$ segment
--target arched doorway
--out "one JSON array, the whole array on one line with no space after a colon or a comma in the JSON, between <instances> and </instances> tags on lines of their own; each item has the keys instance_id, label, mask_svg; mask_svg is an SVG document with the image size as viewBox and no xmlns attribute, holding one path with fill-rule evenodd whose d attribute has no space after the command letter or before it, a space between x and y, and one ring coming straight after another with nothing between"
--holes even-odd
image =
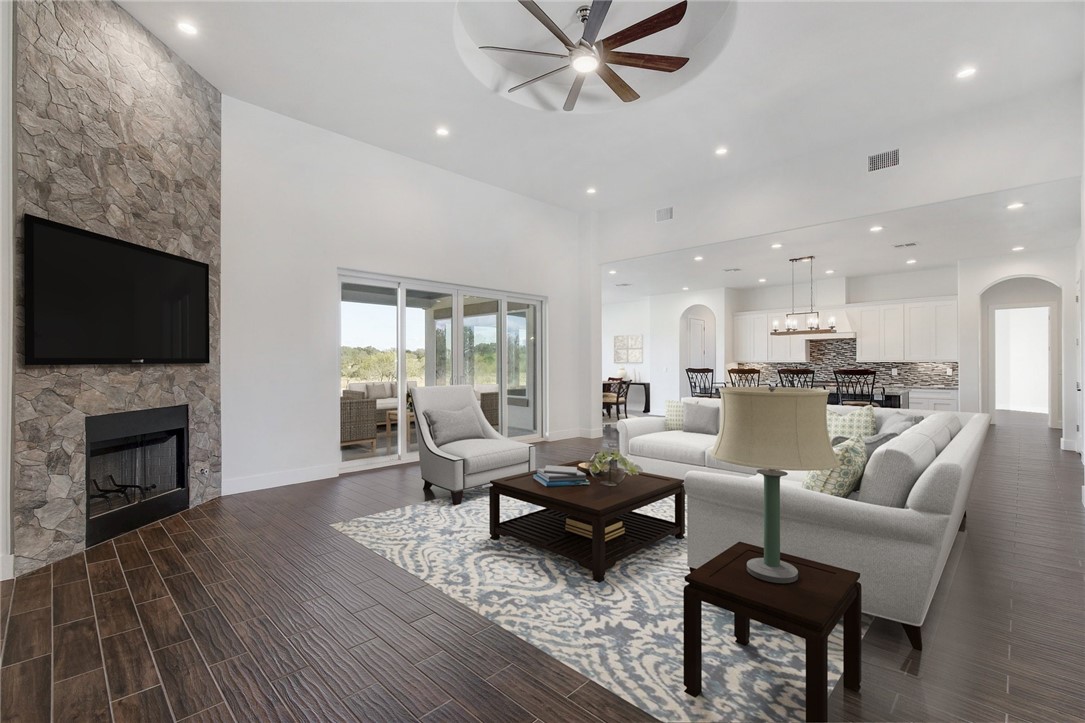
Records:
<instances>
[{"instance_id":1,"label":"arched doorway","mask_svg":"<svg viewBox=\"0 0 1085 723\"><path fill-rule=\"evenodd\" d=\"M697 304L689 307L681 314L679 325L679 388L683 397L691 394L685 369L690 367L715 368L716 364L716 315L708 306Z\"/></svg>"},{"instance_id":2,"label":"arched doorway","mask_svg":"<svg viewBox=\"0 0 1085 723\"><path fill-rule=\"evenodd\" d=\"M1042 278L1028 276L1004 279L989 286L981 295L981 410L997 415L1013 414L1016 420L1034 418L1053 428L1061 428L1062 355L1061 350L1061 290L1057 284Z\"/></svg>"}]
</instances>

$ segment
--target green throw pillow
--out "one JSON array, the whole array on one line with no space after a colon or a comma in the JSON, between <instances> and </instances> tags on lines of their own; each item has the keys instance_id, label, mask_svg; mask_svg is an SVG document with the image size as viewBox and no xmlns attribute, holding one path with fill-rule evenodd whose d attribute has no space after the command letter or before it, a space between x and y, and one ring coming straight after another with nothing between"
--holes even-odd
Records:
<instances>
[{"instance_id":1,"label":"green throw pillow","mask_svg":"<svg viewBox=\"0 0 1085 723\"><path fill-rule=\"evenodd\" d=\"M842 443L833 447L838 461L838 466L829 470L810 471L803 486L806 489L846 498L856 487L862 476L867 458L864 442L860 439L848 439Z\"/></svg>"},{"instance_id":2,"label":"green throw pillow","mask_svg":"<svg viewBox=\"0 0 1085 723\"><path fill-rule=\"evenodd\" d=\"M865 406L846 414L841 414L827 408L827 420L828 436L831 441L834 437L861 438L872 436L877 433L875 413L872 406Z\"/></svg>"},{"instance_id":3,"label":"green throw pillow","mask_svg":"<svg viewBox=\"0 0 1085 723\"><path fill-rule=\"evenodd\" d=\"M665 403L665 431L679 431L683 430L684 414L683 402L679 400L667 400Z\"/></svg>"}]
</instances>

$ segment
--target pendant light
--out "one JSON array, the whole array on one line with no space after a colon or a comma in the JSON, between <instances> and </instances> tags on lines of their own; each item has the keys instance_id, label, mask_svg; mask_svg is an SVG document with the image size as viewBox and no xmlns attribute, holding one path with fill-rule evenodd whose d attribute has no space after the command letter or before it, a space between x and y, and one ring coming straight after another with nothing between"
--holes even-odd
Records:
<instances>
[{"instance_id":1,"label":"pendant light","mask_svg":"<svg viewBox=\"0 0 1085 723\"><path fill-rule=\"evenodd\" d=\"M821 328L819 313L814 310L813 255L788 259L792 266L792 297L791 312L786 315L784 329L780 329L777 321L773 319L771 335L779 336L836 333L835 319L829 318L829 328ZM809 267L810 302L808 311L795 311L795 293L796 289L795 274L795 266L799 263L807 263Z\"/></svg>"}]
</instances>

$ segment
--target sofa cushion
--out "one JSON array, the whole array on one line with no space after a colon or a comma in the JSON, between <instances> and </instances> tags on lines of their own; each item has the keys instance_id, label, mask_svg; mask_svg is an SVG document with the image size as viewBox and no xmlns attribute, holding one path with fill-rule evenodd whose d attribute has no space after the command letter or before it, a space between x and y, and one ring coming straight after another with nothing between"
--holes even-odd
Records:
<instances>
[{"instance_id":1,"label":"sofa cushion","mask_svg":"<svg viewBox=\"0 0 1085 723\"><path fill-rule=\"evenodd\" d=\"M704 467L706 451L716 438L711 435L679 431L665 431L635 437L629 440L629 452L634 455L667 461Z\"/></svg>"},{"instance_id":2,"label":"sofa cushion","mask_svg":"<svg viewBox=\"0 0 1085 723\"><path fill-rule=\"evenodd\" d=\"M356 398L366 398L366 392L367 384L363 382L349 382L347 388L348 390L357 394L362 395Z\"/></svg>"},{"instance_id":3,"label":"sofa cushion","mask_svg":"<svg viewBox=\"0 0 1085 723\"><path fill-rule=\"evenodd\" d=\"M925 436L933 442L938 454L942 452L955 434L953 430L955 421L959 426L959 421L955 414L947 412L941 412L929 416L923 419L917 424L906 431L908 435L915 434Z\"/></svg>"},{"instance_id":4,"label":"sofa cushion","mask_svg":"<svg viewBox=\"0 0 1085 723\"><path fill-rule=\"evenodd\" d=\"M476 413L473 408L467 407L459 410L448 410L432 409L424 412L435 445L439 448L456 441L470 439L485 438Z\"/></svg>"},{"instance_id":5,"label":"sofa cushion","mask_svg":"<svg viewBox=\"0 0 1085 723\"><path fill-rule=\"evenodd\" d=\"M719 407L692 403L683 403L683 414L682 431L704 434L718 435L720 418Z\"/></svg>"},{"instance_id":6,"label":"sofa cushion","mask_svg":"<svg viewBox=\"0 0 1085 723\"><path fill-rule=\"evenodd\" d=\"M877 430L877 434L886 433L891 433L900 434L915 424L923 418L898 412L897 412L878 419Z\"/></svg>"},{"instance_id":7,"label":"sofa cushion","mask_svg":"<svg viewBox=\"0 0 1085 723\"><path fill-rule=\"evenodd\" d=\"M464 473L469 474L489 471L517 464L528 464L531 445L505 439L481 439L465 439L445 444L439 448L442 452L464 459Z\"/></svg>"},{"instance_id":8,"label":"sofa cushion","mask_svg":"<svg viewBox=\"0 0 1085 723\"><path fill-rule=\"evenodd\" d=\"M878 448L868 461L861 481L859 500L868 503L894 507L903 507L914 484L921 474L934 460L937 455L934 443L922 434L902 434Z\"/></svg>"},{"instance_id":9,"label":"sofa cushion","mask_svg":"<svg viewBox=\"0 0 1085 723\"><path fill-rule=\"evenodd\" d=\"M859 408L853 412L845 414L841 414L829 409L826 410L826 421L830 439L840 436L851 438L860 438L875 435L876 427L874 411L872 405Z\"/></svg>"},{"instance_id":10,"label":"sofa cushion","mask_svg":"<svg viewBox=\"0 0 1085 723\"><path fill-rule=\"evenodd\" d=\"M390 384L387 382L368 382L366 385L366 391L368 398L375 399L388 398L394 396L390 388Z\"/></svg>"},{"instance_id":11,"label":"sofa cushion","mask_svg":"<svg viewBox=\"0 0 1085 723\"><path fill-rule=\"evenodd\" d=\"M846 438L842 443L834 445L833 450L838 462L836 467L825 470L817 470L809 472L803 485L805 489L846 498L855 488L862 474L867 459L864 442L860 439Z\"/></svg>"},{"instance_id":12,"label":"sofa cushion","mask_svg":"<svg viewBox=\"0 0 1085 723\"><path fill-rule=\"evenodd\" d=\"M667 400L665 403L665 420L664 431L679 431L683 429L684 406L682 402L678 400Z\"/></svg>"}]
</instances>

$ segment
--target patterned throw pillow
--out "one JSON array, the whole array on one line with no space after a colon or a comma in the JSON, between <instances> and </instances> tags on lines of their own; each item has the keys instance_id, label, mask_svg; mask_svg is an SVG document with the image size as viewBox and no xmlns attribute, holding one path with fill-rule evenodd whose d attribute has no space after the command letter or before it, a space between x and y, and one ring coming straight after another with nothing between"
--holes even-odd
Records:
<instances>
[{"instance_id":1,"label":"patterned throw pillow","mask_svg":"<svg viewBox=\"0 0 1085 723\"><path fill-rule=\"evenodd\" d=\"M841 435L850 439L872 436L876 434L876 419L872 406L866 406L846 414L841 414L827 408L827 420L828 435L830 440Z\"/></svg>"},{"instance_id":2,"label":"patterned throw pillow","mask_svg":"<svg viewBox=\"0 0 1085 723\"><path fill-rule=\"evenodd\" d=\"M683 430L684 412L683 403L679 400L667 400L665 403L665 431L679 431Z\"/></svg>"},{"instance_id":3,"label":"patterned throw pillow","mask_svg":"<svg viewBox=\"0 0 1085 723\"><path fill-rule=\"evenodd\" d=\"M846 441L833 447L839 466L826 470L810 471L803 485L805 489L846 498L856 487L863 473L867 459L864 442L860 439L847 439Z\"/></svg>"}]
</instances>

